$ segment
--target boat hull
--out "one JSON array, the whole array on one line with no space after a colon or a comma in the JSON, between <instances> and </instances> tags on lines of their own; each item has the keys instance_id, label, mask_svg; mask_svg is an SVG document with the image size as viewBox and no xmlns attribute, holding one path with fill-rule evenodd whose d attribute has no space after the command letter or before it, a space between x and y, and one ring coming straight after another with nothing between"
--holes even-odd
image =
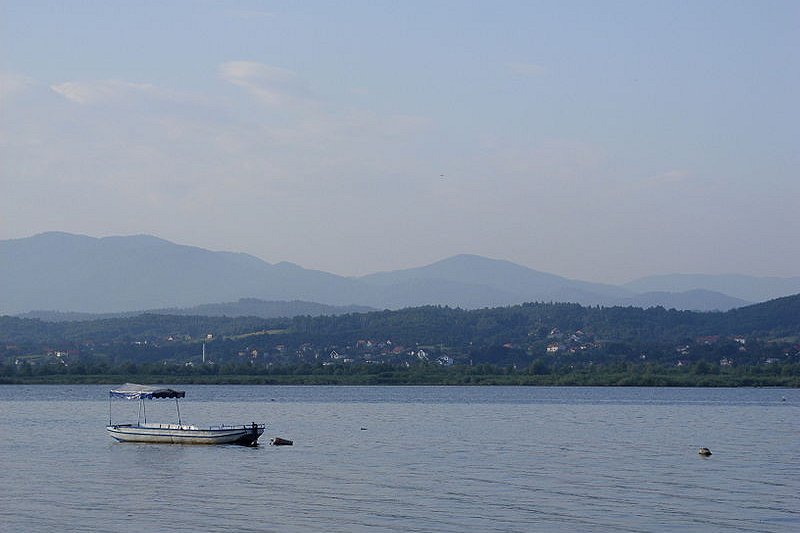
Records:
<instances>
[{"instance_id":1,"label":"boat hull","mask_svg":"<svg viewBox=\"0 0 800 533\"><path fill-rule=\"evenodd\" d=\"M124 425L111 425L106 427L111 437L120 442L183 444L198 444L202 445L233 444L252 446L256 445L258 439L263 433L265 428L264 424L258 424L235 426L225 426L206 428L199 428L192 426L180 426L171 424Z\"/></svg>"}]
</instances>

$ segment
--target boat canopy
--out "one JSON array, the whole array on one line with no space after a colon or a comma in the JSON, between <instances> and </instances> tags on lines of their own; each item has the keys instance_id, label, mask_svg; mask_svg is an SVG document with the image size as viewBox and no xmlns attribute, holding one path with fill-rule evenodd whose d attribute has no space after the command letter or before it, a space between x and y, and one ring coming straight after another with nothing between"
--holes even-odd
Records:
<instances>
[{"instance_id":1,"label":"boat canopy","mask_svg":"<svg viewBox=\"0 0 800 533\"><path fill-rule=\"evenodd\" d=\"M110 397L115 397L133 400L160 398L181 398L185 397L185 391L179 391L167 388L162 388L138 384L126 383L118 388L110 390Z\"/></svg>"}]
</instances>

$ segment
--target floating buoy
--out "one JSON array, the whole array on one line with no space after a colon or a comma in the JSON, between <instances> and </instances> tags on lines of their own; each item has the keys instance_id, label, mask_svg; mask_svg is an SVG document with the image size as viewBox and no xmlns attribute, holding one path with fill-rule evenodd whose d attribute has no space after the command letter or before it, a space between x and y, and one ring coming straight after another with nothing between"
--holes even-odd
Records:
<instances>
[{"instance_id":1,"label":"floating buoy","mask_svg":"<svg viewBox=\"0 0 800 533\"><path fill-rule=\"evenodd\" d=\"M713 455L709 448L703 447L702 446L699 450L699 455L706 457Z\"/></svg>"},{"instance_id":2,"label":"floating buoy","mask_svg":"<svg viewBox=\"0 0 800 533\"><path fill-rule=\"evenodd\" d=\"M282 437L275 437L270 440L270 445L277 446L291 446L293 445L293 441L281 438Z\"/></svg>"}]
</instances>

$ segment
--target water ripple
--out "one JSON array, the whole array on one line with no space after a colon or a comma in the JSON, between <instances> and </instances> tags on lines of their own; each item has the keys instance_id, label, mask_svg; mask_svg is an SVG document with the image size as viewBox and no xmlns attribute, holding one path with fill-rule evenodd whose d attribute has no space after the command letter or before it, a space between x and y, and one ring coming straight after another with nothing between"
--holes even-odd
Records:
<instances>
[{"instance_id":1,"label":"water ripple","mask_svg":"<svg viewBox=\"0 0 800 533\"><path fill-rule=\"evenodd\" d=\"M0 459L3 491L0 495L0 523L10 531L147 531L167 528L173 531L211 531L452 532L472 531L523 532L535 530L562 532L691 532L695 531L788 532L800 527L800 447L794 409L771 399L775 391L737 390L705 391L649 389L420 388L346 388L194 387L200 401L187 400L183 417L197 423L266 420L269 434L294 439L295 447L207 447L116 444L103 433L109 410L100 387L0 388L0 427L4 428ZM698 446L709 446L715 454L706 460L696 454ZM35 392L44 390L59 402L37 399ZM800 404L794 391L779 392Z\"/></svg>"}]
</instances>

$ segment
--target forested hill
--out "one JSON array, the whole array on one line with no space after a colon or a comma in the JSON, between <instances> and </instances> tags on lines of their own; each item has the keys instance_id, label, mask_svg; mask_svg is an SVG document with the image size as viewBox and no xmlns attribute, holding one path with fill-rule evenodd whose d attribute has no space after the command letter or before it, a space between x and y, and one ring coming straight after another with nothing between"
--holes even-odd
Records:
<instances>
[{"instance_id":1,"label":"forested hill","mask_svg":"<svg viewBox=\"0 0 800 533\"><path fill-rule=\"evenodd\" d=\"M228 337L261 331L280 330L283 335L344 343L354 338L392 338L407 343L456 345L466 343L486 344L520 342L558 330L564 332L580 331L595 338L631 342L667 342L700 336L725 335L755 335L772 338L800 336L800 294L725 312L704 313L656 308L645 309L629 307L586 307L575 304L530 303L516 306L470 310L433 306L335 316L303 317L275 319L186 316L147 314L130 317L87 321L55 323L4 316L0 318L0 343L109 342L162 339L177 335L197 337L211 333L217 337Z\"/></svg>"},{"instance_id":2,"label":"forested hill","mask_svg":"<svg viewBox=\"0 0 800 533\"><path fill-rule=\"evenodd\" d=\"M709 314L712 320L719 320L719 327L727 333L731 333L735 330L742 330L746 332L768 332L783 333L787 335L797 335L800 328L800 294L779 298L758 304L731 310L725 313Z\"/></svg>"}]
</instances>

